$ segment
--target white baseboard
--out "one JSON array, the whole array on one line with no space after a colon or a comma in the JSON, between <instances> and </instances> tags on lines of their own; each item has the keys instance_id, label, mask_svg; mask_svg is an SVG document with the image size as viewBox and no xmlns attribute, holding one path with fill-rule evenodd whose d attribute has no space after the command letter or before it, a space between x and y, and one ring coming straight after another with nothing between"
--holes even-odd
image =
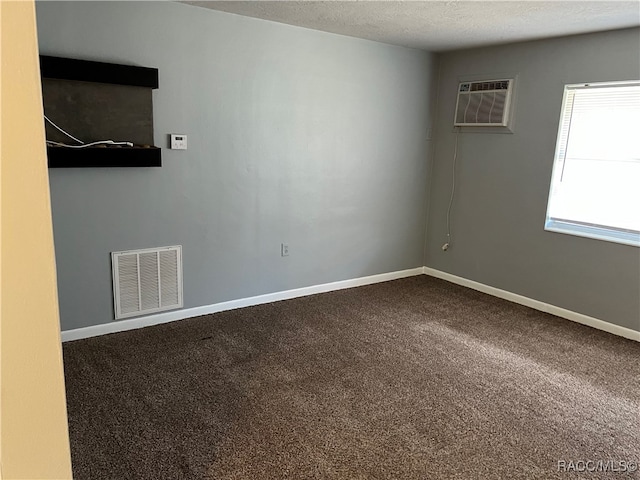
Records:
<instances>
[{"instance_id":1,"label":"white baseboard","mask_svg":"<svg viewBox=\"0 0 640 480\"><path fill-rule=\"evenodd\" d=\"M61 337L64 342L135 329L228 310L295 298L320 293L355 287L424 274L438 278L519 304L626 338L640 342L640 332L595 318L471 280L428 267L420 267L411 269L345 280L239 299L204 306L173 311L71 330L61 331Z\"/></svg>"},{"instance_id":2,"label":"white baseboard","mask_svg":"<svg viewBox=\"0 0 640 480\"><path fill-rule=\"evenodd\" d=\"M64 331L60 332L63 343L64 342L135 329L218 312L294 298L321 293L355 287L424 274L422 266L417 268L322 284L234 300L198 307L178 310L125 320L87 327Z\"/></svg>"},{"instance_id":3,"label":"white baseboard","mask_svg":"<svg viewBox=\"0 0 640 480\"><path fill-rule=\"evenodd\" d=\"M438 278L488 294L500 298L519 304L585 325L619 336L640 342L640 332L592 317L546 303L507 291L428 267L424 267L423 272L428 275Z\"/></svg>"}]
</instances>

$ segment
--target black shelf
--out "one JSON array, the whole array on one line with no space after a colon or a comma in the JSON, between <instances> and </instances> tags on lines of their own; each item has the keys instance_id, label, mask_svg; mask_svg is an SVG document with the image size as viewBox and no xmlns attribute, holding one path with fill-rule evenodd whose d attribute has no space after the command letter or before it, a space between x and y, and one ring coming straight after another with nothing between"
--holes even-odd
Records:
<instances>
[{"instance_id":1,"label":"black shelf","mask_svg":"<svg viewBox=\"0 0 640 480\"><path fill-rule=\"evenodd\" d=\"M134 143L135 147L96 146L81 148L71 148L55 146L47 146L48 168L127 167L162 167L161 148L153 146L141 146L153 143L153 111L151 90L158 88L158 69L143 67L41 55L40 62L45 112L49 111L76 135L88 141L112 138L125 139ZM47 139L67 143L67 139L47 125ZM103 105L107 98L111 107L104 112Z\"/></svg>"},{"instance_id":2,"label":"black shelf","mask_svg":"<svg viewBox=\"0 0 640 480\"><path fill-rule=\"evenodd\" d=\"M40 55L41 77L46 78L115 84L145 87L153 89L157 89L159 85L158 76L158 69L153 68L107 63L50 56Z\"/></svg>"},{"instance_id":3,"label":"black shelf","mask_svg":"<svg viewBox=\"0 0 640 480\"><path fill-rule=\"evenodd\" d=\"M52 146L48 146L47 151L49 168L74 168L97 167L162 167L160 147L103 147L71 148Z\"/></svg>"}]
</instances>

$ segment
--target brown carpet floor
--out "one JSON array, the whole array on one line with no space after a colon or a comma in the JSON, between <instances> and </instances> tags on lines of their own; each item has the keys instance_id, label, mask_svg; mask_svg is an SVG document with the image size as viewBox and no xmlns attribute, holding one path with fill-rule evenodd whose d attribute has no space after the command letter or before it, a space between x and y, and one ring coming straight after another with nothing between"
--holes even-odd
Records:
<instances>
[{"instance_id":1,"label":"brown carpet floor","mask_svg":"<svg viewBox=\"0 0 640 480\"><path fill-rule=\"evenodd\" d=\"M558 473L558 461L603 460L640 462L640 344L424 275L395 281L220 313L148 328L66 343L64 356L74 479L469 479L638 478L638 473Z\"/></svg>"}]
</instances>

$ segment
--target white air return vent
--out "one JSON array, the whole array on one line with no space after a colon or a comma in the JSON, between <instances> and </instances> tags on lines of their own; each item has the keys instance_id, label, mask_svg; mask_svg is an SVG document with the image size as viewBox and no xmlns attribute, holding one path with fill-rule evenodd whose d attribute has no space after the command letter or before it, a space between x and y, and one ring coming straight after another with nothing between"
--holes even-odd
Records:
<instances>
[{"instance_id":1,"label":"white air return vent","mask_svg":"<svg viewBox=\"0 0 640 480\"><path fill-rule=\"evenodd\" d=\"M459 84L454 125L479 127L486 126L507 126L509 118L509 110L513 83L513 79L502 79L477 82L463 82Z\"/></svg>"},{"instance_id":2,"label":"white air return vent","mask_svg":"<svg viewBox=\"0 0 640 480\"><path fill-rule=\"evenodd\" d=\"M119 319L183 307L182 280L182 253L181 246L172 246L159 248L116 252L112 252L112 261L114 300L115 319Z\"/></svg>"}]
</instances>

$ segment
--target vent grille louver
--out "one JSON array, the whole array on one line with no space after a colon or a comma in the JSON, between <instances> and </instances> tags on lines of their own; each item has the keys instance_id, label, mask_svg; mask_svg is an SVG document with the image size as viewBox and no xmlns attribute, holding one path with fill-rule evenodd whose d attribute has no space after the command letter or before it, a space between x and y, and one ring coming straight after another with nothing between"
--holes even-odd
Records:
<instances>
[{"instance_id":1,"label":"vent grille louver","mask_svg":"<svg viewBox=\"0 0 640 480\"><path fill-rule=\"evenodd\" d=\"M463 82L459 84L454 126L507 126L509 119L509 111L513 79L504 79L479 82Z\"/></svg>"},{"instance_id":2,"label":"vent grille louver","mask_svg":"<svg viewBox=\"0 0 640 480\"><path fill-rule=\"evenodd\" d=\"M182 282L182 255L181 246L173 246L154 249L148 249L117 252L112 252L112 259L114 302L115 319L119 319L183 307Z\"/></svg>"}]
</instances>

